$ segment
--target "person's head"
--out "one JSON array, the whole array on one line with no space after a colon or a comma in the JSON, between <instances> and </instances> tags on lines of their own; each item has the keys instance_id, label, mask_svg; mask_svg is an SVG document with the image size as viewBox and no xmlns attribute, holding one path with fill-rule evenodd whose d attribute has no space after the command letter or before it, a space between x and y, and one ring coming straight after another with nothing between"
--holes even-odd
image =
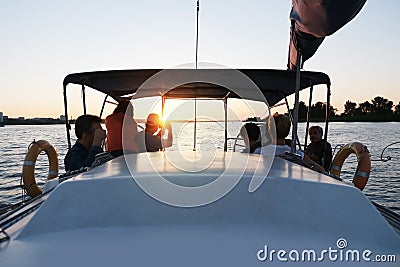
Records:
<instances>
[{"instance_id":1,"label":"person's head","mask_svg":"<svg viewBox=\"0 0 400 267\"><path fill-rule=\"evenodd\" d=\"M133 117L134 113L134 109L133 106L129 100L128 100L125 99L120 101L115 109L114 108L113 114L119 113L123 113L129 116Z\"/></svg>"},{"instance_id":2,"label":"person's head","mask_svg":"<svg viewBox=\"0 0 400 267\"><path fill-rule=\"evenodd\" d=\"M257 142L260 136L260 130L258 126L256 124L252 123L245 123L240 130L240 134L242 138L243 138L246 145L246 146L251 145Z\"/></svg>"},{"instance_id":3,"label":"person's head","mask_svg":"<svg viewBox=\"0 0 400 267\"><path fill-rule=\"evenodd\" d=\"M94 133L96 129L101 128L101 120L98 116L90 115L81 115L76 119L75 124L75 134L79 141L83 141L90 144L93 143Z\"/></svg>"},{"instance_id":4,"label":"person's head","mask_svg":"<svg viewBox=\"0 0 400 267\"><path fill-rule=\"evenodd\" d=\"M313 126L309 128L309 134L311 143L315 143L320 141L322 140L323 130L320 126Z\"/></svg>"},{"instance_id":5,"label":"person's head","mask_svg":"<svg viewBox=\"0 0 400 267\"><path fill-rule=\"evenodd\" d=\"M276 139L284 139L289 135L291 124L289 117L287 115L275 113L270 120L274 119L276 135ZM269 124L269 128L270 134L274 134L271 132L273 131L271 127L271 121Z\"/></svg>"},{"instance_id":6,"label":"person's head","mask_svg":"<svg viewBox=\"0 0 400 267\"><path fill-rule=\"evenodd\" d=\"M156 130L161 127L161 122L158 114L154 113L150 113L147 118L146 123L146 129L151 131Z\"/></svg>"}]
</instances>

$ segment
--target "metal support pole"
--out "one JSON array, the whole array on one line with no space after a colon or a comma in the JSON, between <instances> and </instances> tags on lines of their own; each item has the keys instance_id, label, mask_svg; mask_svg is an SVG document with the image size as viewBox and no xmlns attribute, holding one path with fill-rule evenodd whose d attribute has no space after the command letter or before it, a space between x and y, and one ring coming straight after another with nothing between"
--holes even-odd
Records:
<instances>
[{"instance_id":1,"label":"metal support pole","mask_svg":"<svg viewBox=\"0 0 400 267\"><path fill-rule=\"evenodd\" d=\"M165 101L166 99L165 100L165 95L162 95L162 99L161 106L162 104L161 109L162 109L161 112L161 116L164 120L165 119L164 116Z\"/></svg>"},{"instance_id":2,"label":"metal support pole","mask_svg":"<svg viewBox=\"0 0 400 267\"><path fill-rule=\"evenodd\" d=\"M161 98L162 102L161 103L161 117L163 121L162 132L161 143L162 141L162 151L165 151L164 138L164 132L166 128L165 127L166 124L165 123L164 113L165 103L165 95L162 95Z\"/></svg>"},{"instance_id":3,"label":"metal support pole","mask_svg":"<svg viewBox=\"0 0 400 267\"><path fill-rule=\"evenodd\" d=\"M306 124L305 135L304 150L307 146L308 134L309 124L310 114L312 101L313 91L313 86L312 84L310 88L309 103L307 111L307 117Z\"/></svg>"},{"instance_id":4,"label":"metal support pole","mask_svg":"<svg viewBox=\"0 0 400 267\"><path fill-rule=\"evenodd\" d=\"M290 35L289 45L288 50L288 57L287 68L288 70L292 69L291 66L290 55L290 51L291 43L292 41L294 45L296 44L295 31L294 33L295 27L295 20L291 20Z\"/></svg>"},{"instance_id":5,"label":"metal support pole","mask_svg":"<svg viewBox=\"0 0 400 267\"><path fill-rule=\"evenodd\" d=\"M322 166L325 166L325 153L327 145L328 128L329 122L329 118L330 102L330 98L331 94L330 85L327 85L327 95L326 112L325 125L324 142L325 143L324 148L324 153L322 159Z\"/></svg>"},{"instance_id":6,"label":"metal support pole","mask_svg":"<svg viewBox=\"0 0 400 267\"><path fill-rule=\"evenodd\" d=\"M85 116L87 114L86 109L86 98L85 91L85 87L82 83L82 91L83 107Z\"/></svg>"},{"instance_id":7,"label":"metal support pole","mask_svg":"<svg viewBox=\"0 0 400 267\"><path fill-rule=\"evenodd\" d=\"M200 4L200 0L197 0L196 11L196 16L197 14L196 21L196 38L195 65L196 71L198 68L198 52L199 28L199 20ZM196 151L196 147L197 129L197 88L195 88L195 94L194 113L194 142L193 151Z\"/></svg>"},{"instance_id":8,"label":"metal support pole","mask_svg":"<svg viewBox=\"0 0 400 267\"><path fill-rule=\"evenodd\" d=\"M99 117L101 118L103 113L106 101L107 101L108 95L106 95L103 102Z\"/></svg>"},{"instance_id":9,"label":"metal support pole","mask_svg":"<svg viewBox=\"0 0 400 267\"><path fill-rule=\"evenodd\" d=\"M196 151L196 147L197 131L197 88L195 88L195 92L194 113L194 136L193 151Z\"/></svg>"},{"instance_id":10,"label":"metal support pole","mask_svg":"<svg viewBox=\"0 0 400 267\"><path fill-rule=\"evenodd\" d=\"M224 111L225 115L224 120L225 127L224 131L225 135L224 150L226 153L227 149L228 136L227 125L227 120L228 116L227 111L227 98L226 96L223 100L224 104Z\"/></svg>"},{"instance_id":11,"label":"metal support pole","mask_svg":"<svg viewBox=\"0 0 400 267\"><path fill-rule=\"evenodd\" d=\"M300 71L301 61L302 60L301 53L301 48L296 51L298 52L297 57L296 77L295 96L295 100L293 112L293 123L292 136L291 153L295 154L296 148L296 143L298 124L298 113L299 101L300 81L301 75Z\"/></svg>"},{"instance_id":12,"label":"metal support pole","mask_svg":"<svg viewBox=\"0 0 400 267\"><path fill-rule=\"evenodd\" d=\"M66 86L65 83L63 87L64 105L65 118L66 130L67 137L68 149L72 148L71 147L70 132L71 127L69 123L68 114L67 99Z\"/></svg>"},{"instance_id":13,"label":"metal support pole","mask_svg":"<svg viewBox=\"0 0 400 267\"><path fill-rule=\"evenodd\" d=\"M291 112L290 111L290 107L286 96L284 97L288 112L291 123L293 124L293 117ZM297 142L299 145L299 149L301 149L300 141L298 136L296 133L296 138ZM292 145L293 143L293 142L292 140ZM293 140L295 139L291 139Z\"/></svg>"},{"instance_id":14,"label":"metal support pole","mask_svg":"<svg viewBox=\"0 0 400 267\"><path fill-rule=\"evenodd\" d=\"M201 1L197 0L196 15L197 13L196 24L196 47L195 62L196 66L195 64L196 70L198 67L198 48L199 32L199 18L200 6L200 2Z\"/></svg>"}]
</instances>

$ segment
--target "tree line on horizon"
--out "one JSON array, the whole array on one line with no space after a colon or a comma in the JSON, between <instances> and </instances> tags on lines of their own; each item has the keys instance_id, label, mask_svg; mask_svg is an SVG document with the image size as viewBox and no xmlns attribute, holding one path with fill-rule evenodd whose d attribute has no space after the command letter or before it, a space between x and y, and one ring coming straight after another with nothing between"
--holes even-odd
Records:
<instances>
[{"instance_id":1,"label":"tree line on horizon","mask_svg":"<svg viewBox=\"0 0 400 267\"><path fill-rule=\"evenodd\" d=\"M347 100L344 105L344 112L337 114L338 110L330 105L329 110L329 119L332 121L372 121L370 122L379 121L400 121L400 102L396 105L391 101L381 96L377 96L370 101L366 101L361 103L357 103ZM324 121L326 114L326 103L322 102L317 102L311 105L310 112L310 121ZM308 107L303 101L299 101L299 121L302 122L306 121L307 117Z\"/></svg>"}]
</instances>

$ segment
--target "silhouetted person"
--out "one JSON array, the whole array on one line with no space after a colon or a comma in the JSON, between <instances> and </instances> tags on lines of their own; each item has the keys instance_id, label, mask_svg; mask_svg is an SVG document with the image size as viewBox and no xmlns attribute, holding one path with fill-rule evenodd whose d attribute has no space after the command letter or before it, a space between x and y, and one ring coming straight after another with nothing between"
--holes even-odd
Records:
<instances>
[{"instance_id":1,"label":"silhouetted person","mask_svg":"<svg viewBox=\"0 0 400 267\"><path fill-rule=\"evenodd\" d=\"M107 136L106 151L111 152L113 156L117 156L121 155L125 152L139 152L138 146L135 139L136 134L138 133L137 124L133 117L134 113L134 109L133 106L129 100L121 100L115 109L112 114L106 117L105 123L107 130Z\"/></svg>"},{"instance_id":2,"label":"silhouetted person","mask_svg":"<svg viewBox=\"0 0 400 267\"><path fill-rule=\"evenodd\" d=\"M243 151L241 152L246 153L254 153L254 152L257 148L261 147L260 134L260 129L256 124L252 123L245 123L240 130L240 134L241 136L244 140L245 147Z\"/></svg>"},{"instance_id":3,"label":"silhouetted person","mask_svg":"<svg viewBox=\"0 0 400 267\"><path fill-rule=\"evenodd\" d=\"M275 113L274 115L268 118L268 131L270 136L274 136L272 124L272 120L274 121L275 125L276 136L275 141L271 144L256 149L254 153L257 154L268 155L275 148L275 155L283 155L291 152L291 148L285 142L285 138L289 135L291 124L289 117L286 115ZM325 171L324 168L317 163L312 160L300 150L296 150L296 154L300 155L302 159L316 169L322 172Z\"/></svg>"},{"instance_id":4,"label":"silhouetted person","mask_svg":"<svg viewBox=\"0 0 400 267\"><path fill-rule=\"evenodd\" d=\"M167 123L163 125L159 118L159 114L152 113L148 115L144 131L139 132L136 137L137 144L139 145L139 150L142 151L153 152L162 150L165 148L172 146L173 139L172 130L171 124Z\"/></svg>"},{"instance_id":5,"label":"silhouetted person","mask_svg":"<svg viewBox=\"0 0 400 267\"><path fill-rule=\"evenodd\" d=\"M103 152L101 146L106 136L106 132L102 129L101 124L101 120L99 117L92 115L81 115L75 122L75 134L78 139L76 142L67 153L64 160L65 168L66 171L71 171L80 169L82 167L90 167L94 161L96 154Z\"/></svg>"},{"instance_id":6,"label":"silhouetted person","mask_svg":"<svg viewBox=\"0 0 400 267\"><path fill-rule=\"evenodd\" d=\"M305 154L312 160L324 167L325 170L328 171L330 167L332 160L332 148L330 143L327 141L325 146L325 140L322 139L323 133L323 129L319 126L313 126L309 128L309 135L311 143L310 143L305 150Z\"/></svg>"}]
</instances>

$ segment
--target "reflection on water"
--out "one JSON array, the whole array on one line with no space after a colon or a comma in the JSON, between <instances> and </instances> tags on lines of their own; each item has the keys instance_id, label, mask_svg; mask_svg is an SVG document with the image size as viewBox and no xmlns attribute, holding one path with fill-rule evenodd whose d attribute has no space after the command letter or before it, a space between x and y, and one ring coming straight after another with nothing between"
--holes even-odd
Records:
<instances>
[{"instance_id":1,"label":"reflection on water","mask_svg":"<svg viewBox=\"0 0 400 267\"><path fill-rule=\"evenodd\" d=\"M21 196L20 180L23 161L29 145L34 139L38 140L43 139L48 141L56 147L59 157L60 173L64 172L63 159L67 150L66 134L64 125L42 125L40 126L7 126L0 129L0 207L18 202ZM334 149L335 145L344 144L354 141L358 141L368 146L373 159L379 159L382 150L386 145L400 140L400 123L341 123L337 122L330 124L328 139ZM391 156L392 160L387 162L373 161L370 178L364 193L371 199L381 204L400 212L400 144L387 149L383 157ZM223 149L224 141L224 124L220 122L198 122L197 127L197 148L202 151ZM174 143L170 150L193 150L193 123L173 123ZM41 187L44 183L48 168L47 156L41 155L38 160L36 166L37 182ZM342 177L351 181L354 174L357 163L355 156L350 156L346 161L342 169ZM236 137L241 125L241 122L228 122L228 137ZM305 124L299 124L299 139L304 143L304 134ZM232 148L233 141L228 143L228 148ZM323 126L320 122L315 124Z\"/></svg>"}]
</instances>

